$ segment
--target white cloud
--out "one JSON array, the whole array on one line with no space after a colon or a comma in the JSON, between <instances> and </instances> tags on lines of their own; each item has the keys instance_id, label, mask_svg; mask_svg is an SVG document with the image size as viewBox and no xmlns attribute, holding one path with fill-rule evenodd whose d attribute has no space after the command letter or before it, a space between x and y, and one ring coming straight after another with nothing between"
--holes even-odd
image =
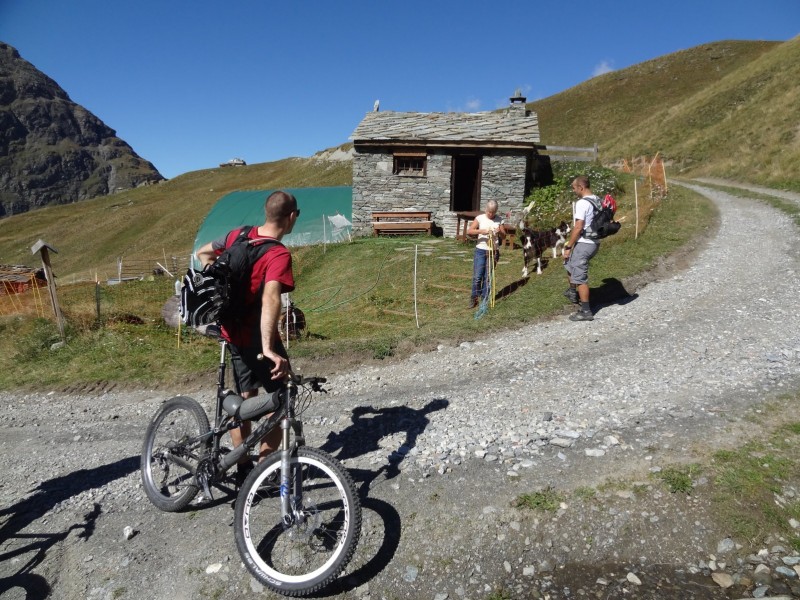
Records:
<instances>
[{"instance_id":1,"label":"white cloud","mask_svg":"<svg viewBox=\"0 0 800 600\"><path fill-rule=\"evenodd\" d=\"M478 99L472 98L466 101L466 111L479 111L481 107L481 101Z\"/></svg>"},{"instance_id":2,"label":"white cloud","mask_svg":"<svg viewBox=\"0 0 800 600\"><path fill-rule=\"evenodd\" d=\"M592 74L592 78L615 70L612 61L604 60L595 67Z\"/></svg>"}]
</instances>

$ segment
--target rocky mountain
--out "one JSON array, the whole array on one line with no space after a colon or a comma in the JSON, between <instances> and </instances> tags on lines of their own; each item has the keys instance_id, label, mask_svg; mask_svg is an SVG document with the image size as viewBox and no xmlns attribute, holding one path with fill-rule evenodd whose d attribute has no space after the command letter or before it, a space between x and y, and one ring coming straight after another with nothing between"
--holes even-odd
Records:
<instances>
[{"instance_id":1,"label":"rocky mountain","mask_svg":"<svg viewBox=\"0 0 800 600\"><path fill-rule=\"evenodd\" d=\"M116 136L116 132L87 110L74 102L58 84L21 57L15 48L0 41L0 217L20 213L50 204L64 204L108 194L112 192L157 182L164 179L152 164L138 156L128 144Z\"/></svg>"}]
</instances>

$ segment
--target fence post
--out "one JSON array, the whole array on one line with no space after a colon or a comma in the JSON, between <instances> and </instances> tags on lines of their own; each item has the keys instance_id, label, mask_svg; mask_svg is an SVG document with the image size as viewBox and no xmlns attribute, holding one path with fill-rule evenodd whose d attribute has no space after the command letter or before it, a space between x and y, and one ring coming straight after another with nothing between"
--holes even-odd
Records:
<instances>
[{"instance_id":1,"label":"fence post","mask_svg":"<svg viewBox=\"0 0 800 600\"><path fill-rule=\"evenodd\" d=\"M638 189L636 176L634 176L634 183L635 205L635 239L638 239L639 227L639 214L638 193Z\"/></svg>"},{"instance_id":2,"label":"fence post","mask_svg":"<svg viewBox=\"0 0 800 600\"><path fill-rule=\"evenodd\" d=\"M41 239L32 246L31 250L32 254L40 253L45 274L48 286L49 293L61 339L65 342L65 326L63 316L58 302L55 283L52 272L49 256L49 251L58 252Z\"/></svg>"},{"instance_id":3,"label":"fence post","mask_svg":"<svg viewBox=\"0 0 800 600\"><path fill-rule=\"evenodd\" d=\"M96 305L96 317L98 324L101 319L101 305L100 301L101 297L101 290L99 281L96 281L95 295Z\"/></svg>"}]
</instances>

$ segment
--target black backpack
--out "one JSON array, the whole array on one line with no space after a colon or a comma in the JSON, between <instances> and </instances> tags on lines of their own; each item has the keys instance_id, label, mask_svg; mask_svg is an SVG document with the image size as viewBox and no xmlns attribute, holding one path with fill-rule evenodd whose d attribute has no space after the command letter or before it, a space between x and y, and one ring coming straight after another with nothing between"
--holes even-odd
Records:
<instances>
[{"instance_id":1,"label":"black backpack","mask_svg":"<svg viewBox=\"0 0 800 600\"><path fill-rule=\"evenodd\" d=\"M231 245L222 252L216 260L200 271L189 268L183 279L180 302L180 315L183 322L191 327L198 327L221 321L228 322L235 321L243 309L246 290L249 285L252 268L271 246L282 245L279 241L267 238L249 239L248 235L253 226L245 226L240 231Z\"/></svg>"},{"instance_id":2,"label":"black backpack","mask_svg":"<svg viewBox=\"0 0 800 600\"><path fill-rule=\"evenodd\" d=\"M602 202L597 198L593 199L589 197L584 198L592 204L594 211L592 222L590 227L583 230L582 237L594 240L601 239L617 233L621 227L621 223L614 221L614 217L616 209L616 203L610 196L606 196L606 200Z\"/></svg>"}]
</instances>

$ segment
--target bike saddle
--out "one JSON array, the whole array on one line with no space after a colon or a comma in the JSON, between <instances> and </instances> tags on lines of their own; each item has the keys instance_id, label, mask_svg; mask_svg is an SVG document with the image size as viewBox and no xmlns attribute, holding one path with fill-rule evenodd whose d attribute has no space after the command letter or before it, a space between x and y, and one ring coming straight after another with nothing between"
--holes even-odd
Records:
<instances>
[{"instance_id":1,"label":"bike saddle","mask_svg":"<svg viewBox=\"0 0 800 600\"><path fill-rule=\"evenodd\" d=\"M280 390L262 396L261 395L246 399L234 393L228 394L223 401L223 409L231 416L241 420L250 420L258 418L266 414L274 412L281 405Z\"/></svg>"}]
</instances>

